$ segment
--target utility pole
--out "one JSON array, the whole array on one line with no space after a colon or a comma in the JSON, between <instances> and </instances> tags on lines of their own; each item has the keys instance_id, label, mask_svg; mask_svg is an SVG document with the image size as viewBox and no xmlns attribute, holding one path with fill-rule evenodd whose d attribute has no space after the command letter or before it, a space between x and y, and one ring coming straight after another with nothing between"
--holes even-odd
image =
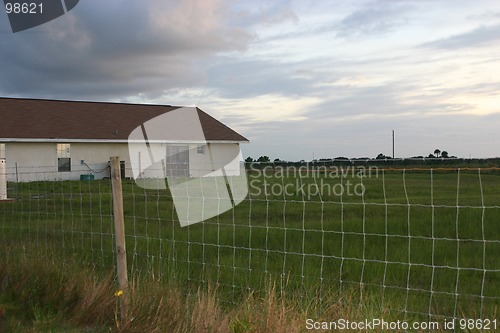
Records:
<instances>
[{"instance_id":1,"label":"utility pole","mask_svg":"<svg viewBox=\"0 0 500 333\"><path fill-rule=\"evenodd\" d=\"M395 132L396 131L392 130L392 156L394 160L395 157Z\"/></svg>"}]
</instances>

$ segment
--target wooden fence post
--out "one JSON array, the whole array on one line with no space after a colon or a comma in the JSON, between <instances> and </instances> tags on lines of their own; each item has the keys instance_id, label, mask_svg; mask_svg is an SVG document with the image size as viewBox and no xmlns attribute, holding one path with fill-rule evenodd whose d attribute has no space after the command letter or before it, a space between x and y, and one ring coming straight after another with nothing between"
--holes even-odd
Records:
<instances>
[{"instance_id":1,"label":"wooden fence post","mask_svg":"<svg viewBox=\"0 0 500 333\"><path fill-rule=\"evenodd\" d=\"M127 261L126 256L125 231L124 224L123 202L122 187L119 156L110 157L111 165L112 193L113 197L113 209L115 232L116 256L118 281L120 290L115 295L119 297L120 311L120 319L123 324L127 319L128 308L130 302L128 288Z\"/></svg>"}]
</instances>

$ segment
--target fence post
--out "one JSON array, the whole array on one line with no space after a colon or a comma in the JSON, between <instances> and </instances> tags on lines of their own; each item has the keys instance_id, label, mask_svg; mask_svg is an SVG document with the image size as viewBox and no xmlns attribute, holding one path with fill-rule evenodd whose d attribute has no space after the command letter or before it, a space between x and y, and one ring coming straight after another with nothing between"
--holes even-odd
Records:
<instances>
[{"instance_id":1,"label":"fence post","mask_svg":"<svg viewBox=\"0 0 500 333\"><path fill-rule=\"evenodd\" d=\"M118 280L120 291L116 294L119 298L120 308L120 319L123 324L127 319L127 314L130 301L128 291L128 284L127 267L126 252L125 235L124 220L123 205L122 186L120 168L120 161L118 156L110 157L113 203L113 211L115 231L116 258L117 262L117 270Z\"/></svg>"},{"instance_id":2,"label":"fence post","mask_svg":"<svg viewBox=\"0 0 500 333\"><path fill-rule=\"evenodd\" d=\"M0 159L0 200L7 200L7 183L6 164L6 160L4 159Z\"/></svg>"}]
</instances>

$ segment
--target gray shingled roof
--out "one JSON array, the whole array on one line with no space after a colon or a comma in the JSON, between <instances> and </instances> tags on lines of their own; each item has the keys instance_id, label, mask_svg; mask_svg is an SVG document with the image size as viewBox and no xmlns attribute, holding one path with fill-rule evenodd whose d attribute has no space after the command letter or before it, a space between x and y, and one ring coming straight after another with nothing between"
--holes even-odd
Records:
<instances>
[{"instance_id":1,"label":"gray shingled roof","mask_svg":"<svg viewBox=\"0 0 500 333\"><path fill-rule=\"evenodd\" d=\"M127 140L129 135L136 127L153 118L165 113L179 108L178 106L97 102L11 98L0 98L0 139L12 138L17 139L58 139L81 140ZM247 142L247 139L201 110L197 108L198 114L205 137L207 141L218 141Z\"/></svg>"}]
</instances>

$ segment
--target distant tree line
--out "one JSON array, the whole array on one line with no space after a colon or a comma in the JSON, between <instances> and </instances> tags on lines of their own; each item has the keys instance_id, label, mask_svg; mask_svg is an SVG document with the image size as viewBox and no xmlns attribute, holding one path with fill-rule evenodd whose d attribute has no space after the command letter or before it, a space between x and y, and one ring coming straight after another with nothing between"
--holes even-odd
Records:
<instances>
[{"instance_id":1,"label":"distant tree line","mask_svg":"<svg viewBox=\"0 0 500 333\"><path fill-rule=\"evenodd\" d=\"M254 160L253 158L249 157L248 156L245 160L245 162L250 163L255 162L264 163L268 163L270 162L270 158L267 156L260 156L258 159ZM277 159L278 161L280 160L278 159Z\"/></svg>"},{"instance_id":2,"label":"distant tree line","mask_svg":"<svg viewBox=\"0 0 500 333\"><path fill-rule=\"evenodd\" d=\"M446 159L448 158L457 159L456 155L451 157L447 151L442 151L439 149L435 149L434 152L425 157L421 155L422 156L414 156L409 159L425 159L429 158L433 159L438 158ZM333 158L323 158L312 161L315 162L330 162L335 161L339 162L346 161L356 161L371 160L372 158L367 157L355 158L351 158L341 156ZM265 155L255 159L251 157L247 157L245 160L246 163L250 163L254 162L261 163L270 163L271 161L270 157ZM374 158L377 160L389 160L393 157L380 153ZM278 158L274 158L273 162L285 162ZM305 160L297 161L304 164Z\"/></svg>"}]
</instances>

